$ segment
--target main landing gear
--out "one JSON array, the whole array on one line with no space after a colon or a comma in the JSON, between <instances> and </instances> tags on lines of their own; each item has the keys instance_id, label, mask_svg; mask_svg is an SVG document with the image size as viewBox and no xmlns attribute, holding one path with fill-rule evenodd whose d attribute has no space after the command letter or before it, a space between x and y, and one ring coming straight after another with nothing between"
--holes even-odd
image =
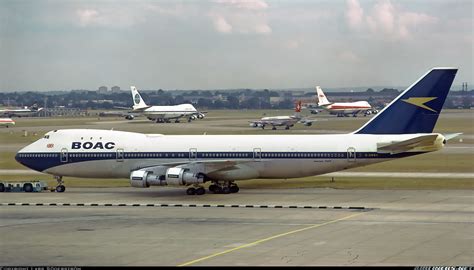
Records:
<instances>
[{"instance_id":1,"label":"main landing gear","mask_svg":"<svg viewBox=\"0 0 474 270\"><path fill-rule=\"evenodd\" d=\"M239 187L233 182L235 181L212 181L212 183L209 187L209 191L212 193L217 194L226 194L235 193L239 192ZM189 187L186 191L187 196L188 195L202 195L206 193L206 191L203 186L195 185L194 185Z\"/></svg>"},{"instance_id":2,"label":"main landing gear","mask_svg":"<svg viewBox=\"0 0 474 270\"><path fill-rule=\"evenodd\" d=\"M54 176L54 177L56 180L57 181L56 192L64 192L66 189L67 188L63 185L64 183L63 179L62 181L62 176Z\"/></svg>"},{"instance_id":3,"label":"main landing gear","mask_svg":"<svg viewBox=\"0 0 474 270\"><path fill-rule=\"evenodd\" d=\"M209 187L209 191L214 193L217 194L226 194L235 193L239 192L239 187L232 181L226 181L222 182L214 181L213 182Z\"/></svg>"},{"instance_id":4,"label":"main landing gear","mask_svg":"<svg viewBox=\"0 0 474 270\"><path fill-rule=\"evenodd\" d=\"M186 194L189 195L201 195L205 194L205 190L204 187L200 186L195 186L191 187L186 190Z\"/></svg>"}]
</instances>

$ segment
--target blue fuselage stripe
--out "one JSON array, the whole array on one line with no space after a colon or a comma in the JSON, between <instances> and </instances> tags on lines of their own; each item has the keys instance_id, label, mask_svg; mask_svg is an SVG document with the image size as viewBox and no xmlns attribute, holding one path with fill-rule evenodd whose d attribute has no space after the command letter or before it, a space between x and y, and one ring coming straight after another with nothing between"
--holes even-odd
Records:
<instances>
[{"instance_id":1,"label":"blue fuselage stripe","mask_svg":"<svg viewBox=\"0 0 474 270\"><path fill-rule=\"evenodd\" d=\"M18 162L28 167L39 171L43 171L49 168L66 164L90 161L109 160L151 159L186 159L191 161L196 159L201 160L232 159L260 159L268 161L286 159L308 160L321 159L353 159L355 153L355 159L371 159L400 158L420 154L423 152L412 152L395 154L371 152L358 152L354 153L346 152L261 152L257 151L253 152L124 152L113 152L69 152L65 153L53 152L47 153L43 152L19 153L15 157Z\"/></svg>"}]
</instances>

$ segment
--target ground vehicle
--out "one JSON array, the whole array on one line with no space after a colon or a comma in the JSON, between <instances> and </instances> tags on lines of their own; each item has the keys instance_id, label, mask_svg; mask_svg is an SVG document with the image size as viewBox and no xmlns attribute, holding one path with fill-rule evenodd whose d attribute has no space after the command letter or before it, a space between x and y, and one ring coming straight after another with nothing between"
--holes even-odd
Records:
<instances>
[{"instance_id":1,"label":"ground vehicle","mask_svg":"<svg viewBox=\"0 0 474 270\"><path fill-rule=\"evenodd\" d=\"M40 192L44 190L49 190L48 187L47 183L42 181L26 181L24 182L0 182L0 192Z\"/></svg>"}]
</instances>

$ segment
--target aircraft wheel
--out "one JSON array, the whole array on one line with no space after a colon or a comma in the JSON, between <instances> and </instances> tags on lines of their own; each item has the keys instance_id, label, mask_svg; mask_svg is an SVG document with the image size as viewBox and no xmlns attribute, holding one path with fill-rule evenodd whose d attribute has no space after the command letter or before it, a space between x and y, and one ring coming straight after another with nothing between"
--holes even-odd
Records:
<instances>
[{"instance_id":1,"label":"aircraft wheel","mask_svg":"<svg viewBox=\"0 0 474 270\"><path fill-rule=\"evenodd\" d=\"M272 130L276 130L276 127L272 127Z\"/></svg>"},{"instance_id":2,"label":"aircraft wheel","mask_svg":"<svg viewBox=\"0 0 474 270\"><path fill-rule=\"evenodd\" d=\"M290 128L291 127L287 126L286 125L285 130L289 130Z\"/></svg>"},{"instance_id":3,"label":"aircraft wheel","mask_svg":"<svg viewBox=\"0 0 474 270\"><path fill-rule=\"evenodd\" d=\"M224 194L228 194L231 193L230 188L228 187L223 187L222 190L223 195Z\"/></svg>"},{"instance_id":4,"label":"aircraft wheel","mask_svg":"<svg viewBox=\"0 0 474 270\"><path fill-rule=\"evenodd\" d=\"M234 185L230 187L230 192L233 193L238 193L239 191L239 187L236 185Z\"/></svg>"},{"instance_id":5,"label":"aircraft wheel","mask_svg":"<svg viewBox=\"0 0 474 270\"><path fill-rule=\"evenodd\" d=\"M214 193L219 194L223 193L223 188L220 186L216 186Z\"/></svg>"},{"instance_id":6,"label":"aircraft wheel","mask_svg":"<svg viewBox=\"0 0 474 270\"><path fill-rule=\"evenodd\" d=\"M5 192L5 185L2 183L0 183L0 192Z\"/></svg>"},{"instance_id":7,"label":"aircraft wheel","mask_svg":"<svg viewBox=\"0 0 474 270\"><path fill-rule=\"evenodd\" d=\"M195 195L196 193L196 189L192 187L190 189L189 187L186 191L186 194L189 195Z\"/></svg>"},{"instance_id":8,"label":"aircraft wheel","mask_svg":"<svg viewBox=\"0 0 474 270\"><path fill-rule=\"evenodd\" d=\"M66 188L65 187L64 185L58 185L56 188L56 192L64 192Z\"/></svg>"},{"instance_id":9,"label":"aircraft wheel","mask_svg":"<svg viewBox=\"0 0 474 270\"><path fill-rule=\"evenodd\" d=\"M216 190L217 186L213 184L209 186L209 191L215 193L216 193Z\"/></svg>"},{"instance_id":10,"label":"aircraft wheel","mask_svg":"<svg viewBox=\"0 0 474 270\"><path fill-rule=\"evenodd\" d=\"M23 188L25 192L32 192L33 190L33 186L31 184L27 183L28 184L24 184Z\"/></svg>"},{"instance_id":11,"label":"aircraft wheel","mask_svg":"<svg viewBox=\"0 0 474 270\"><path fill-rule=\"evenodd\" d=\"M198 195L202 195L205 194L205 189L202 187L200 187L196 189L196 193L194 194Z\"/></svg>"}]
</instances>

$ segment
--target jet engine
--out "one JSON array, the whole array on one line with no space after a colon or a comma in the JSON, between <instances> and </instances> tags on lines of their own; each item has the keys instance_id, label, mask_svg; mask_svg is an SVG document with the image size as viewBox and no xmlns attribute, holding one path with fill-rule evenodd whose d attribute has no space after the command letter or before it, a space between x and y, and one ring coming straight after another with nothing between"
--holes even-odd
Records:
<instances>
[{"instance_id":1,"label":"jet engine","mask_svg":"<svg viewBox=\"0 0 474 270\"><path fill-rule=\"evenodd\" d=\"M134 115L127 115L126 114L125 119L129 120L133 120L134 119Z\"/></svg>"},{"instance_id":2,"label":"jet engine","mask_svg":"<svg viewBox=\"0 0 474 270\"><path fill-rule=\"evenodd\" d=\"M191 120L195 120L196 118L196 116L195 115L192 115L189 117Z\"/></svg>"},{"instance_id":3,"label":"jet engine","mask_svg":"<svg viewBox=\"0 0 474 270\"><path fill-rule=\"evenodd\" d=\"M157 186L172 185L177 186L182 185L199 184L204 183L204 174L200 173L194 173L189 171L189 169L174 167L166 169L165 174L157 173L152 170L145 170L147 169L132 171L130 178L130 183L132 187L147 188L151 186Z\"/></svg>"},{"instance_id":4,"label":"jet engine","mask_svg":"<svg viewBox=\"0 0 474 270\"><path fill-rule=\"evenodd\" d=\"M204 114L200 113L197 115L198 120L199 119L202 119L206 116Z\"/></svg>"},{"instance_id":5,"label":"jet engine","mask_svg":"<svg viewBox=\"0 0 474 270\"><path fill-rule=\"evenodd\" d=\"M130 176L130 183L132 187L147 188L151 186L152 185L166 185L166 183L163 176L160 176L155 174L154 175L152 171L140 170L136 170L138 171L132 171L132 172Z\"/></svg>"},{"instance_id":6,"label":"jet engine","mask_svg":"<svg viewBox=\"0 0 474 270\"><path fill-rule=\"evenodd\" d=\"M312 126L312 122L305 122L304 125L307 126Z\"/></svg>"},{"instance_id":7,"label":"jet engine","mask_svg":"<svg viewBox=\"0 0 474 270\"><path fill-rule=\"evenodd\" d=\"M182 185L197 184L204 183L204 174L200 173L193 173L189 171L189 169L174 167L170 168L166 171L165 180L168 186L169 185Z\"/></svg>"}]
</instances>

